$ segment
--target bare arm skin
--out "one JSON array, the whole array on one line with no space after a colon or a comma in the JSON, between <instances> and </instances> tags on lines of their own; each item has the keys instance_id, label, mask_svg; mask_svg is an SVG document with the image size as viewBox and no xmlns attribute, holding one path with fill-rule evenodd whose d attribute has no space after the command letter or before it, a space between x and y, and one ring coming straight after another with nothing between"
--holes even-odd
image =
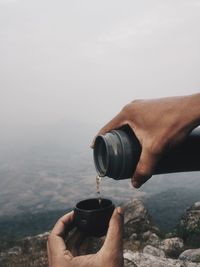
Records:
<instances>
[{"instance_id":1,"label":"bare arm skin","mask_svg":"<svg viewBox=\"0 0 200 267\"><path fill-rule=\"evenodd\" d=\"M64 240L69 232L73 227L73 219L74 215L72 211L59 219L48 238L47 247L49 267L110 267L123 267L123 240L122 242L123 234L123 210L119 207L114 211L111 219L109 225L109 227L105 241L102 247L96 254L84 255L78 256L78 248L81 241L81 235L77 235L73 237L73 243L74 247L70 248L70 245L65 243Z\"/></svg>"},{"instance_id":2,"label":"bare arm skin","mask_svg":"<svg viewBox=\"0 0 200 267\"><path fill-rule=\"evenodd\" d=\"M100 130L98 134L104 134L114 129L116 129L126 124L128 124L137 137L142 147L142 152L134 174L132 178L132 185L137 188L138 188L151 177L158 161L167 150L184 140L191 131L200 124L200 93L192 95L162 98L158 99L142 100L136 100L128 104L108 123Z\"/></svg>"}]
</instances>

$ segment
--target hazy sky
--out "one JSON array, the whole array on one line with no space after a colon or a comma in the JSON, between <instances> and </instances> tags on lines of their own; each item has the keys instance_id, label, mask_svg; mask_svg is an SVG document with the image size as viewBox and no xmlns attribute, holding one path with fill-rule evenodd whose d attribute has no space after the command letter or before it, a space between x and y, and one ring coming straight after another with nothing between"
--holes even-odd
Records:
<instances>
[{"instance_id":1,"label":"hazy sky","mask_svg":"<svg viewBox=\"0 0 200 267\"><path fill-rule=\"evenodd\" d=\"M73 120L92 123L103 124L113 117L125 104L136 98L143 98L187 94L200 91L200 0L142 0L138 1L132 0L121 1L117 0L53 0L0 0L0 117L1 127L9 127L9 125L38 124L55 123L62 120Z\"/></svg>"}]
</instances>

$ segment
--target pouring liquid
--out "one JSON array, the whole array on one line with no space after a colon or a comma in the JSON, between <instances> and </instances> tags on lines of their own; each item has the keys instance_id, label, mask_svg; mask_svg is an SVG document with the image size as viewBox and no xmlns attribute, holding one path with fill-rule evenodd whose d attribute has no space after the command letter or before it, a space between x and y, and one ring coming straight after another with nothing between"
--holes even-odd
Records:
<instances>
[{"instance_id":1,"label":"pouring liquid","mask_svg":"<svg viewBox=\"0 0 200 267\"><path fill-rule=\"evenodd\" d=\"M97 196L99 203L99 207L101 205L101 201L102 201L100 189L101 178L98 174L96 177L96 188Z\"/></svg>"}]
</instances>

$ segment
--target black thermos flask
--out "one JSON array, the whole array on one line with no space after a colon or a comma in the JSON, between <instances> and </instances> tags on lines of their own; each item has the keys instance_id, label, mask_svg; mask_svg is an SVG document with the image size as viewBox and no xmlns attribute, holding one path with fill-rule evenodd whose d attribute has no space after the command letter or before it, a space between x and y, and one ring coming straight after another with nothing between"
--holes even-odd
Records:
<instances>
[{"instance_id":1,"label":"black thermos flask","mask_svg":"<svg viewBox=\"0 0 200 267\"><path fill-rule=\"evenodd\" d=\"M124 126L116 130L112 130L104 135L98 135L95 140L93 152L95 167L99 176L107 176L116 180L125 179L132 177L139 159L141 152L141 146L137 138L132 131L128 126ZM158 174L193 171L200 171L200 127L195 128L187 138L181 143L164 154L158 163L156 168L153 174Z\"/></svg>"}]
</instances>

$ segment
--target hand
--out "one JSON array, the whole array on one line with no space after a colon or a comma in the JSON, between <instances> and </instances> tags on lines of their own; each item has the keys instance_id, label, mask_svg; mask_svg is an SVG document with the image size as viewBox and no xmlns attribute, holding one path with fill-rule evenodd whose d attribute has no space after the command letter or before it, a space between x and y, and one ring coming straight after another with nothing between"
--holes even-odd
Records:
<instances>
[{"instance_id":1,"label":"hand","mask_svg":"<svg viewBox=\"0 0 200 267\"><path fill-rule=\"evenodd\" d=\"M123 232L123 212L121 208L116 208L113 213L112 217L109 224L109 227L105 241L102 247L96 254L92 254L79 256L77 255L78 251L78 247L80 243L80 240L74 240L74 246L70 251L68 245L69 244L65 244L64 239L66 235L73 227L73 221L74 213L72 212L69 213L60 218L54 227L48 239L47 246L48 255L49 267L123 267L123 242L122 238Z\"/></svg>"},{"instance_id":2,"label":"hand","mask_svg":"<svg viewBox=\"0 0 200 267\"><path fill-rule=\"evenodd\" d=\"M160 158L161 158L165 151L176 145L184 139L190 132L194 128L199 124L200 118L200 112L199 108L200 104L200 94L178 97L173 97L149 100L137 100L132 102L124 107L121 112L102 128L97 135L102 134L121 127L122 126L128 124L137 137L142 147L141 155L134 174L132 178L132 185L137 188L138 188L150 178Z\"/></svg>"}]
</instances>

